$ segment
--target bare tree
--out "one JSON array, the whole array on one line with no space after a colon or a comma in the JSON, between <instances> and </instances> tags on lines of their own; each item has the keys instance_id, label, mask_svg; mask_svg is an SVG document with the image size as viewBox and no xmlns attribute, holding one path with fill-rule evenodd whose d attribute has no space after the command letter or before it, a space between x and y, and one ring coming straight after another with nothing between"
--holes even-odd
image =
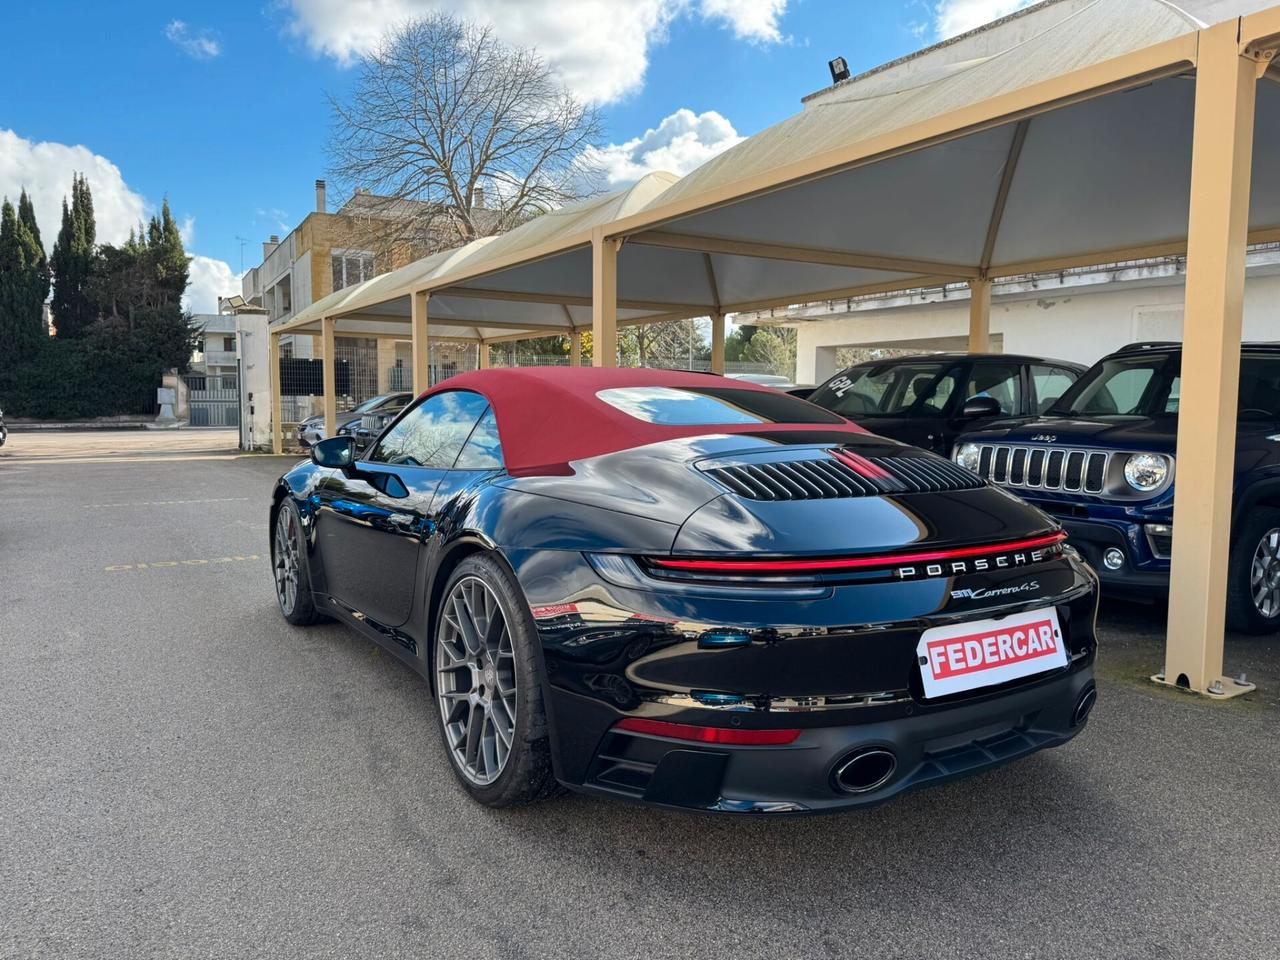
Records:
<instances>
[{"instance_id":1,"label":"bare tree","mask_svg":"<svg viewBox=\"0 0 1280 960\"><path fill-rule=\"evenodd\" d=\"M440 249L504 231L540 213L597 191L599 173L583 160L585 149L599 141L602 127L598 112L572 95L533 49L506 46L487 27L440 14L401 23L359 62L359 75L348 100L332 98L331 175L355 196L348 210L377 227L390 244L408 244L420 251Z\"/></svg>"}]
</instances>

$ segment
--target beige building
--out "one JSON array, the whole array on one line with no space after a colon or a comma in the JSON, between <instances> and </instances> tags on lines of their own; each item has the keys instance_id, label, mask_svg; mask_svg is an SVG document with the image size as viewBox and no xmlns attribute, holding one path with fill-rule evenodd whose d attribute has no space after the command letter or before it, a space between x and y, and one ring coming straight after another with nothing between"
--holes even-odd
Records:
<instances>
[{"instance_id":1,"label":"beige building","mask_svg":"<svg viewBox=\"0 0 1280 960\"><path fill-rule=\"evenodd\" d=\"M262 244L262 262L247 271L242 280L242 295L247 304L265 309L269 322L284 321L329 294L403 266L428 253L426 245L407 240L405 225L423 212L423 204L374 196L360 190L335 212L329 213L325 180L315 180L315 208L283 239L274 235ZM350 391L343 405L352 405L378 393L411 388L409 342L383 338L339 337L335 343L335 359L347 362L350 373ZM284 338L280 348L284 357L319 360L322 350L320 336L300 335ZM314 397L298 397L293 399L285 418L293 422L319 411ZM466 357L440 357L442 366L467 364Z\"/></svg>"}]
</instances>

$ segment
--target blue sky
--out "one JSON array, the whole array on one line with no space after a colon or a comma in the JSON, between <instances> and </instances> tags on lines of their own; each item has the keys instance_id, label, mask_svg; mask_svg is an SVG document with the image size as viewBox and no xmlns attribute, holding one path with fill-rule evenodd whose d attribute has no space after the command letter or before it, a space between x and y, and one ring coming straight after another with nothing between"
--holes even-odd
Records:
<instances>
[{"instance_id":1,"label":"blue sky","mask_svg":"<svg viewBox=\"0 0 1280 960\"><path fill-rule=\"evenodd\" d=\"M353 78L348 62L387 25L417 11L443 9L492 22L505 40L536 45L578 93L600 105L607 124L605 163L615 184L657 167L682 173L720 150L798 110L801 97L828 84L827 59L842 54L856 73L1026 4L1024 0L450 0L229 0L215 4L53 0L42 4L5 4L0 20L11 87L0 101L0 191L13 197L24 184L33 194L47 247L56 232L58 203L75 169L87 172L98 207L101 239L112 241L166 197L186 230L193 264L192 307L212 310L216 294L236 292L243 236L245 267L258 262L261 240L294 227L313 205L312 181L326 173L325 143L329 119L326 94L342 95Z\"/></svg>"}]
</instances>

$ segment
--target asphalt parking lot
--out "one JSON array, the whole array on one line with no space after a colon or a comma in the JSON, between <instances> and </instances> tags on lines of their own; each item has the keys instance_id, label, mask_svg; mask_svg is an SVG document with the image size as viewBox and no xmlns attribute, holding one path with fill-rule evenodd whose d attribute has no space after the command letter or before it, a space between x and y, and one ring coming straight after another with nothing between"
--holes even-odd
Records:
<instances>
[{"instance_id":1,"label":"asphalt parking lot","mask_svg":"<svg viewBox=\"0 0 1280 960\"><path fill-rule=\"evenodd\" d=\"M1074 743L976 778L905 797L865 813L767 821L692 816L569 796L527 809L491 813L467 801L447 770L423 680L342 627L291 628L277 615L268 571L264 496L287 459L233 456L213 436L179 451L164 443L64 456L52 440L34 457L19 433L0 452L0 933L0 957L983 957L1280 957L1280 641L1231 638L1227 666L1260 682L1257 695L1221 705L1152 687L1141 678L1160 664L1161 612L1128 606L1104 608L1100 706Z\"/></svg>"}]
</instances>

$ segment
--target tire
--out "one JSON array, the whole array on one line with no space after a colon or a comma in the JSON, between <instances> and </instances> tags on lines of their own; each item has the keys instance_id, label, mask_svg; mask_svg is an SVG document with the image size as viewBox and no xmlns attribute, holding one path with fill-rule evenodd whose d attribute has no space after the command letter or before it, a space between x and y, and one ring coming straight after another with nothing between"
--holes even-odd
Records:
<instances>
[{"instance_id":1,"label":"tire","mask_svg":"<svg viewBox=\"0 0 1280 960\"><path fill-rule=\"evenodd\" d=\"M272 571L278 605L284 618L293 625L308 626L327 619L317 610L311 588L307 550L303 540L301 518L296 506L287 496L277 511L270 538Z\"/></svg>"},{"instance_id":2,"label":"tire","mask_svg":"<svg viewBox=\"0 0 1280 960\"><path fill-rule=\"evenodd\" d=\"M492 555L476 554L465 558L453 571L444 589L432 641L432 685L442 742L455 776L471 797L483 805L496 808L536 802L559 792L553 771L536 645L539 641L525 596L505 566Z\"/></svg>"},{"instance_id":3,"label":"tire","mask_svg":"<svg viewBox=\"0 0 1280 960\"><path fill-rule=\"evenodd\" d=\"M1263 634L1280 630L1280 508L1260 508L1253 510L1234 533L1228 570L1227 609L1227 628L1233 631L1255 634Z\"/></svg>"}]
</instances>

